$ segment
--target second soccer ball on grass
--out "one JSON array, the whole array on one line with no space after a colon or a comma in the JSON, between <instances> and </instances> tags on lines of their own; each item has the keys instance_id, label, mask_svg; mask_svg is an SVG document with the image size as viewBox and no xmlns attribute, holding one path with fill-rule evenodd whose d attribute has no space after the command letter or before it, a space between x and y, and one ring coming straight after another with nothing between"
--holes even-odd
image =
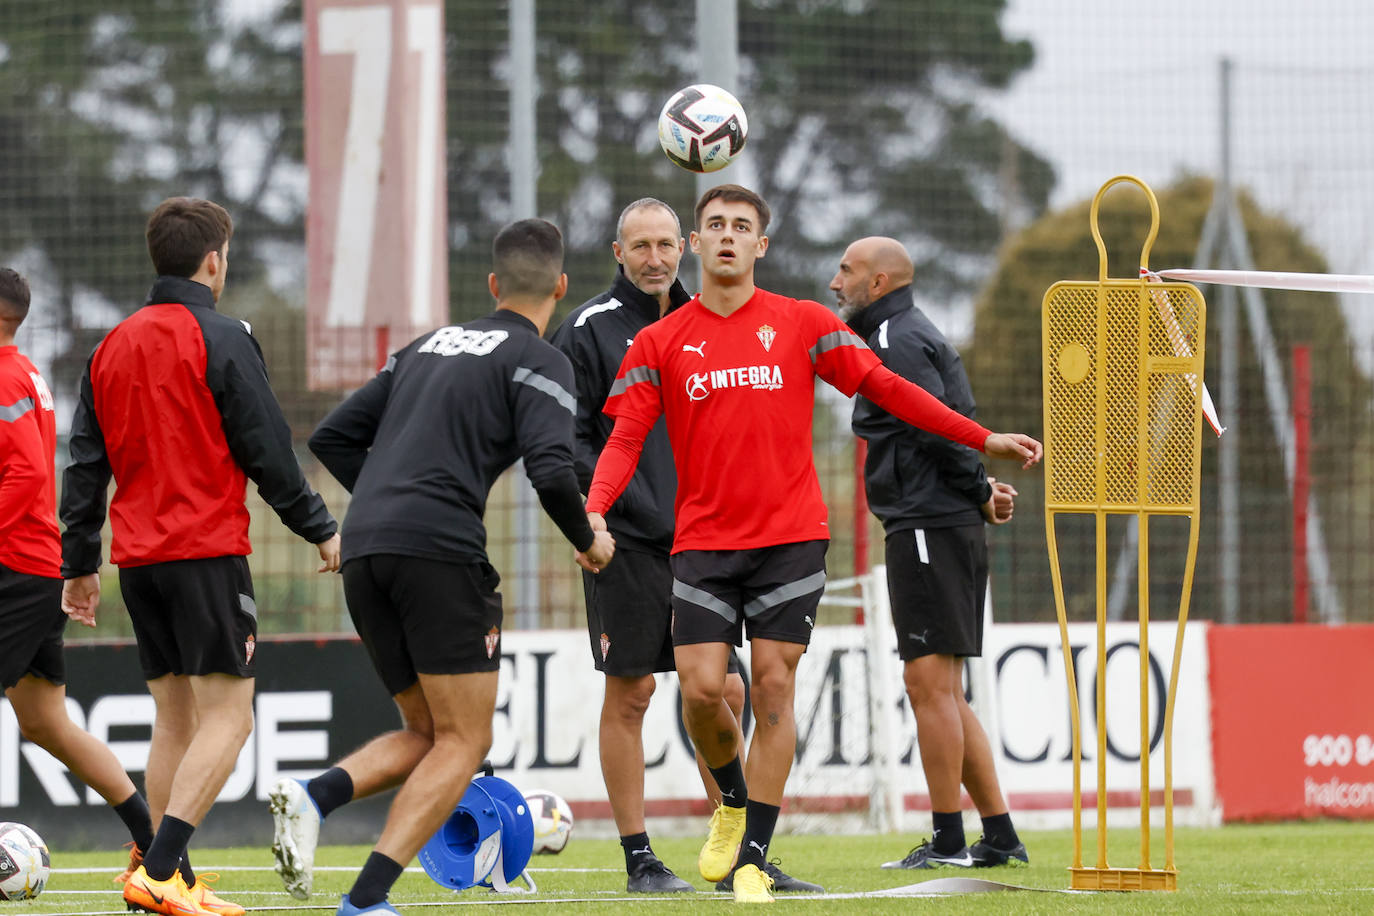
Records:
<instances>
[{"instance_id":1,"label":"second soccer ball on grass","mask_svg":"<svg viewBox=\"0 0 1374 916\"><path fill-rule=\"evenodd\" d=\"M535 790L525 794L534 827L533 853L538 854L552 854L561 852L566 846L573 830L574 820L569 804L555 793L543 790Z\"/></svg>"}]
</instances>

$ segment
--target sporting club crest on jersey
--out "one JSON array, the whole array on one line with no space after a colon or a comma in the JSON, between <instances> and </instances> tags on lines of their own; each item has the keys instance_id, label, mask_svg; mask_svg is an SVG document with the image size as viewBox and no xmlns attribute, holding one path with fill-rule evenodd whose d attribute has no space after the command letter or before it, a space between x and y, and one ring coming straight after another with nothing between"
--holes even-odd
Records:
<instances>
[{"instance_id":1,"label":"sporting club crest on jersey","mask_svg":"<svg viewBox=\"0 0 1374 916\"><path fill-rule=\"evenodd\" d=\"M498 628L493 626L484 637L486 652L489 659L492 658L499 643L500 636L500 632Z\"/></svg>"},{"instance_id":2,"label":"sporting club crest on jersey","mask_svg":"<svg viewBox=\"0 0 1374 916\"><path fill-rule=\"evenodd\" d=\"M607 634L603 632L600 636L600 644L603 660L604 663L608 656L611 642Z\"/></svg>"},{"instance_id":3,"label":"sporting club crest on jersey","mask_svg":"<svg viewBox=\"0 0 1374 916\"><path fill-rule=\"evenodd\" d=\"M766 324L759 327L756 333L760 342L766 351L771 351L771 346L775 339L776 333L774 329Z\"/></svg>"},{"instance_id":4,"label":"sporting club crest on jersey","mask_svg":"<svg viewBox=\"0 0 1374 916\"><path fill-rule=\"evenodd\" d=\"M255 637L250 634L245 641L245 664L251 663L255 650Z\"/></svg>"}]
</instances>

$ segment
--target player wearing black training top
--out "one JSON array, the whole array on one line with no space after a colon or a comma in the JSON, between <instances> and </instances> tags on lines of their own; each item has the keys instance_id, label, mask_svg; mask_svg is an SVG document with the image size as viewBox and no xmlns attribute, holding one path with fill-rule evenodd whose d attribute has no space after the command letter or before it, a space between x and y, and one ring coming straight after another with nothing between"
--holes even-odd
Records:
<instances>
[{"instance_id":1,"label":"player wearing black training top","mask_svg":"<svg viewBox=\"0 0 1374 916\"><path fill-rule=\"evenodd\" d=\"M489 316L424 335L394 355L379 374L326 417L309 441L311 450L354 496L343 526L344 586L350 613L380 677L401 711L405 728L380 736L305 786L285 779L272 790L278 868L293 895L308 895L318 822L341 804L401 784L380 839L338 910L339 914L396 912L385 899L404 867L448 818L490 746L499 667L502 613L496 572L487 561L483 515L488 494L499 474L520 458L547 512L577 549L578 563L595 572L610 562L614 541L604 529L594 532L586 520L572 462L573 384L569 361L540 337L566 287L561 234L547 221L532 219L510 224L496 236L489 286L498 308Z\"/></svg>"}]
</instances>

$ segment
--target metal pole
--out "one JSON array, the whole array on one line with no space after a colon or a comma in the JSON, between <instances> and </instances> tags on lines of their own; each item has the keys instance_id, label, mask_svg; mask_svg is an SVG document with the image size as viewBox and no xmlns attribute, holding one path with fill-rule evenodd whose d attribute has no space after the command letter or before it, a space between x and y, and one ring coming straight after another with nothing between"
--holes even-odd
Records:
<instances>
[{"instance_id":1,"label":"metal pole","mask_svg":"<svg viewBox=\"0 0 1374 916\"><path fill-rule=\"evenodd\" d=\"M1239 459L1238 436L1221 436L1218 446L1219 531L1221 602L1221 621L1230 624L1239 623L1240 539L1239 498ZM1238 370L1238 314L1237 297L1233 287L1222 287L1220 291L1220 418L1223 427L1236 428L1239 393ZM1233 205L1231 177L1231 84L1232 62L1224 57L1220 62L1220 173L1217 193L1218 205L1229 211ZM1228 244L1220 253L1224 260L1230 260L1232 248ZM1232 227L1224 223L1220 228L1223 235L1227 235Z\"/></svg>"},{"instance_id":2,"label":"metal pole","mask_svg":"<svg viewBox=\"0 0 1374 916\"><path fill-rule=\"evenodd\" d=\"M738 15L737 0L696 0L696 37L699 56L699 81L719 86L734 94L739 94L738 79L739 68L738 51ZM696 179L696 190L698 197L708 189L720 184L738 180L737 173L728 177L721 171L699 174Z\"/></svg>"},{"instance_id":3,"label":"metal pole","mask_svg":"<svg viewBox=\"0 0 1374 916\"><path fill-rule=\"evenodd\" d=\"M535 0L511 0L509 12L511 71L509 140L511 217L515 219L534 217L537 211L536 190L537 161L535 153L536 129ZM525 630L538 628L541 608L539 581L539 519L535 495L520 461L514 469L514 552L511 572L516 625Z\"/></svg>"}]
</instances>

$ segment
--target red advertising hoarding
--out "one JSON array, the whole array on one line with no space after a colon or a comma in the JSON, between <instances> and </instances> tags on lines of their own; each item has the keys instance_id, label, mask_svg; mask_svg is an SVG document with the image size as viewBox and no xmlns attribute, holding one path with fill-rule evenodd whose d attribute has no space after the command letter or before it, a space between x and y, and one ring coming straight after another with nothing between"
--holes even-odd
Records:
<instances>
[{"instance_id":1,"label":"red advertising hoarding","mask_svg":"<svg viewBox=\"0 0 1374 916\"><path fill-rule=\"evenodd\" d=\"M1218 799L1226 821L1322 817L1374 818L1374 642L1374 626L1249 625L1212 627L1209 638L1214 767Z\"/></svg>"},{"instance_id":2,"label":"red advertising hoarding","mask_svg":"<svg viewBox=\"0 0 1374 916\"><path fill-rule=\"evenodd\" d=\"M305 7L305 134L310 193L307 211L307 356L310 387L327 390L357 387L378 370L378 356L447 321L447 276L443 6L439 0L307 0Z\"/></svg>"}]
</instances>

